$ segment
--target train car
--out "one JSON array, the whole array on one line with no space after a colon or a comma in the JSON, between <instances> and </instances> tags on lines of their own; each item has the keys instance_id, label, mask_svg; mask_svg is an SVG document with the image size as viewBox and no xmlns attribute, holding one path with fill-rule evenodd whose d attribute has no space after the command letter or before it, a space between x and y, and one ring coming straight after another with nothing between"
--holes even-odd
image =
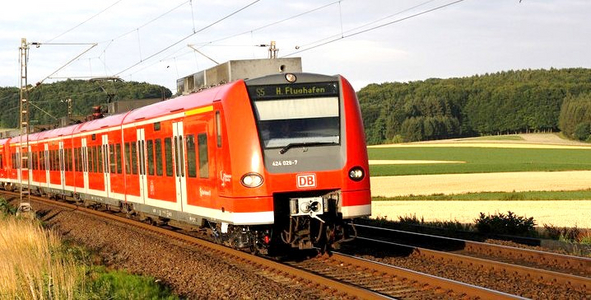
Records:
<instances>
[{"instance_id":1,"label":"train car","mask_svg":"<svg viewBox=\"0 0 591 300\"><path fill-rule=\"evenodd\" d=\"M372 214L367 155L361 115L355 91L344 77L302 73L288 73L238 81L137 109L126 113L54 130L36 136L31 149L36 162L33 167L33 182L41 193L64 196L88 204L96 203L119 209L152 221L185 224L208 229L217 240L238 248L246 248L265 253L274 245L305 249L316 247L326 250L355 236L352 219ZM20 145L7 141L5 148L19 149Z\"/></svg>"}]
</instances>

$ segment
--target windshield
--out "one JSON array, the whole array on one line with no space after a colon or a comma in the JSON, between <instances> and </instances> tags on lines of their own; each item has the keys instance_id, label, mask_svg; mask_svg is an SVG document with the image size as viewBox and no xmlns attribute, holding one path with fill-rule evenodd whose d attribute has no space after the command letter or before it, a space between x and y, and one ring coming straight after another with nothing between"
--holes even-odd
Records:
<instances>
[{"instance_id":1,"label":"windshield","mask_svg":"<svg viewBox=\"0 0 591 300\"><path fill-rule=\"evenodd\" d=\"M291 144L340 144L340 123L339 104L338 97L317 97L315 98L283 99L253 101L257 113L259 133L261 137L264 148L281 148Z\"/></svg>"}]
</instances>

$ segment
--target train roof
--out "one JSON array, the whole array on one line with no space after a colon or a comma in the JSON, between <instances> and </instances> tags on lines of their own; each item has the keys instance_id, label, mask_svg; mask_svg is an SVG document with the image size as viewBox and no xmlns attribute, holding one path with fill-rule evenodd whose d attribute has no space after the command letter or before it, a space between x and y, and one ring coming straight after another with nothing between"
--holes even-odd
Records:
<instances>
[{"instance_id":1,"label":"train roof","mask_svg":"<svg viewBox=\"0 0 591 300\"><path fill-rule=\"evenodd\" d=\"M223 94L242 80L240 80L220 86L211 88L195 93L152 104L147 106L136 109L128 113L123 122L123 124L134 122L138 120L155 118L179 111L182 111L211 104L215 100L220 99Z\"/></svg>"},{"instance_id":2,"label":"train roof","mask_svg":"<svg viewBox=\"0 0 591 300\"><path fill-rule=\"evenodd\" d=\"M129 112L125 112L120 114L108 116L103 118L85 122L78 125L77 132L81 132L98 130L102 128L108 128L121 125L124 119Z\"/></svg>"},{"instance_id":3,"label":"train roof","mask_svg":"<svg viewBox=\"0 0 591 300\"><path fill-rule=\"evenodd\" d=\"M110 116L82 123L30 134L29 141L38 141L50 139L62 136L71 136L72 134L99 130L103 128L110 128L134 122L141 119L150 119L155 118L179 111L183 111L211 104L217 99L221 99L224 94L237 84L244 81L239 80L227 84L211 88L195 93L159 102L124 113ZM0 139L0 144L7 144L11 139ZM12 137L13 141L18 142L20 136Z\"/></svg>"}]
</instances>

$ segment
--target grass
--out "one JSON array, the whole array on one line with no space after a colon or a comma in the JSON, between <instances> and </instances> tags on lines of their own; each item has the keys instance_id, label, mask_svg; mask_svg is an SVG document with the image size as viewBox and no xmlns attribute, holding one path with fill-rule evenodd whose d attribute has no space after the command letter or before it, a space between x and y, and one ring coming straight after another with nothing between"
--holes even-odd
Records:
<instances>
[{"instance_id":1,"label":"grass","mask_svg":"<svg viewBox=\"0 0 591 300\"><path fill-rule=\"evenodd\" d=\"M7 299L73 299L78 285L78 278L84 278L84 268L78 266L73 258L60 250L60 239L54 232L43 230L39 224L29 220L6 217L0 220L0 292L0 298Z\"/></svg>"},{"instance_id":2,"label":"grass","mask_svg":"<svg viewBox=\"0 0 591 300\"><path fill-rule=\"evenodd\" d=\"M60 237L54 232L46 229L36 220L15 217L6 201L0 197L0 299L178 299L168 288L158 283L154 278L132 275L120 270L109 270L101 266L96 266L92 264L93 259L90 253L82 248L62 241Z\"/></svg>"},{"instance_id":3,"label":"grass","mask_svg":"<svg viewBox=\"0 0 591 300\"><path fill-rule=\"evenodd\" d=\"M458 194L444 194L422 195L415 195L392 197L373 197L372 201L392 201L425 200L457 200L461 201L486 200L505 200L509 201L522 200L574 200L591 199L591 189L586 190L572 191L540 191L518 192L487 192Z\"/></svg>"},{"instance_id":4,"label":"grass","mask_svg":"<svg viewBox=\"0 0 591 300\"><path fill-rule=\"evenodd\" d=\"M524 148L490 148L468 147L397 147L393 148L369 148L368 153L370 160L430 160L463 161L467 163L449 164L412 164L390 165L370 165L370 172L372 176L414 175L437 174L480 173L505 172L552 171L585 170L591 170L591 149L546 149Z\"/></svg>"}]
</instances>

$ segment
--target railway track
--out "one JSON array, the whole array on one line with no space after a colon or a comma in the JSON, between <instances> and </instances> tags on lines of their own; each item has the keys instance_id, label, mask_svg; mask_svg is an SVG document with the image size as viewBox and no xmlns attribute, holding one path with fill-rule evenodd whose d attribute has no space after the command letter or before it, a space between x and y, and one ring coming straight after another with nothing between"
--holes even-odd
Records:
<instances>
[{"instance_id":1,"label":"railway track","mask_svg":"<svg viewBox=\"0 0 591 300\"><path fill-rule=\"evenodd\" d=\"M242 252L174 231L150 225L120 216L90 209L62 202L58 202L32 196L33 201L41 202L46 205L55 206L82 214L90 214L144 231L148 231L185 244L202 249L217 258L229 261L235 265L245 265L257 273L274 281L289 285L295 285L306 290L309 295L315 295L324 298L379 299L400 298L411 299L457 298L478 299L513 299L520 298L513 295L426 274L340 254L335 254L330 257L324 256L310 259L299 262L280 262Z\"/></svg>"},{"instance_id":2,"label":"railway track","mask_svg":"<svg viewBox=\"0 0 591 300\"><path fill-rule=\"evenodd\" d=\"M497 274L499 281L506 280L509 275L514 285L524 282L523 286L514 287L504 291L513 294L522 294L531 295L524 286L531 283L537 283L537 288L541 291L560 288L566 291L577 291L573 295L581 295L581 300L591 295L591 259L583 257L572 256L540 251L478 242L382 228L363 225L358 225L358 240L357 245L363 244L382 256L402 255L425 261L431 261L437 264L451 266L459 272L463 270L478 270L473 273L484 273ZM403 240L413 240L412 245L405 244ZM382 254L389 250L397 254ZM364 251L357 248L354 252L360 253ZM387 259L376 259L380 261L390 261ZM456 279L453 275L448 277Z\"/></svg>"}]
</instances>

